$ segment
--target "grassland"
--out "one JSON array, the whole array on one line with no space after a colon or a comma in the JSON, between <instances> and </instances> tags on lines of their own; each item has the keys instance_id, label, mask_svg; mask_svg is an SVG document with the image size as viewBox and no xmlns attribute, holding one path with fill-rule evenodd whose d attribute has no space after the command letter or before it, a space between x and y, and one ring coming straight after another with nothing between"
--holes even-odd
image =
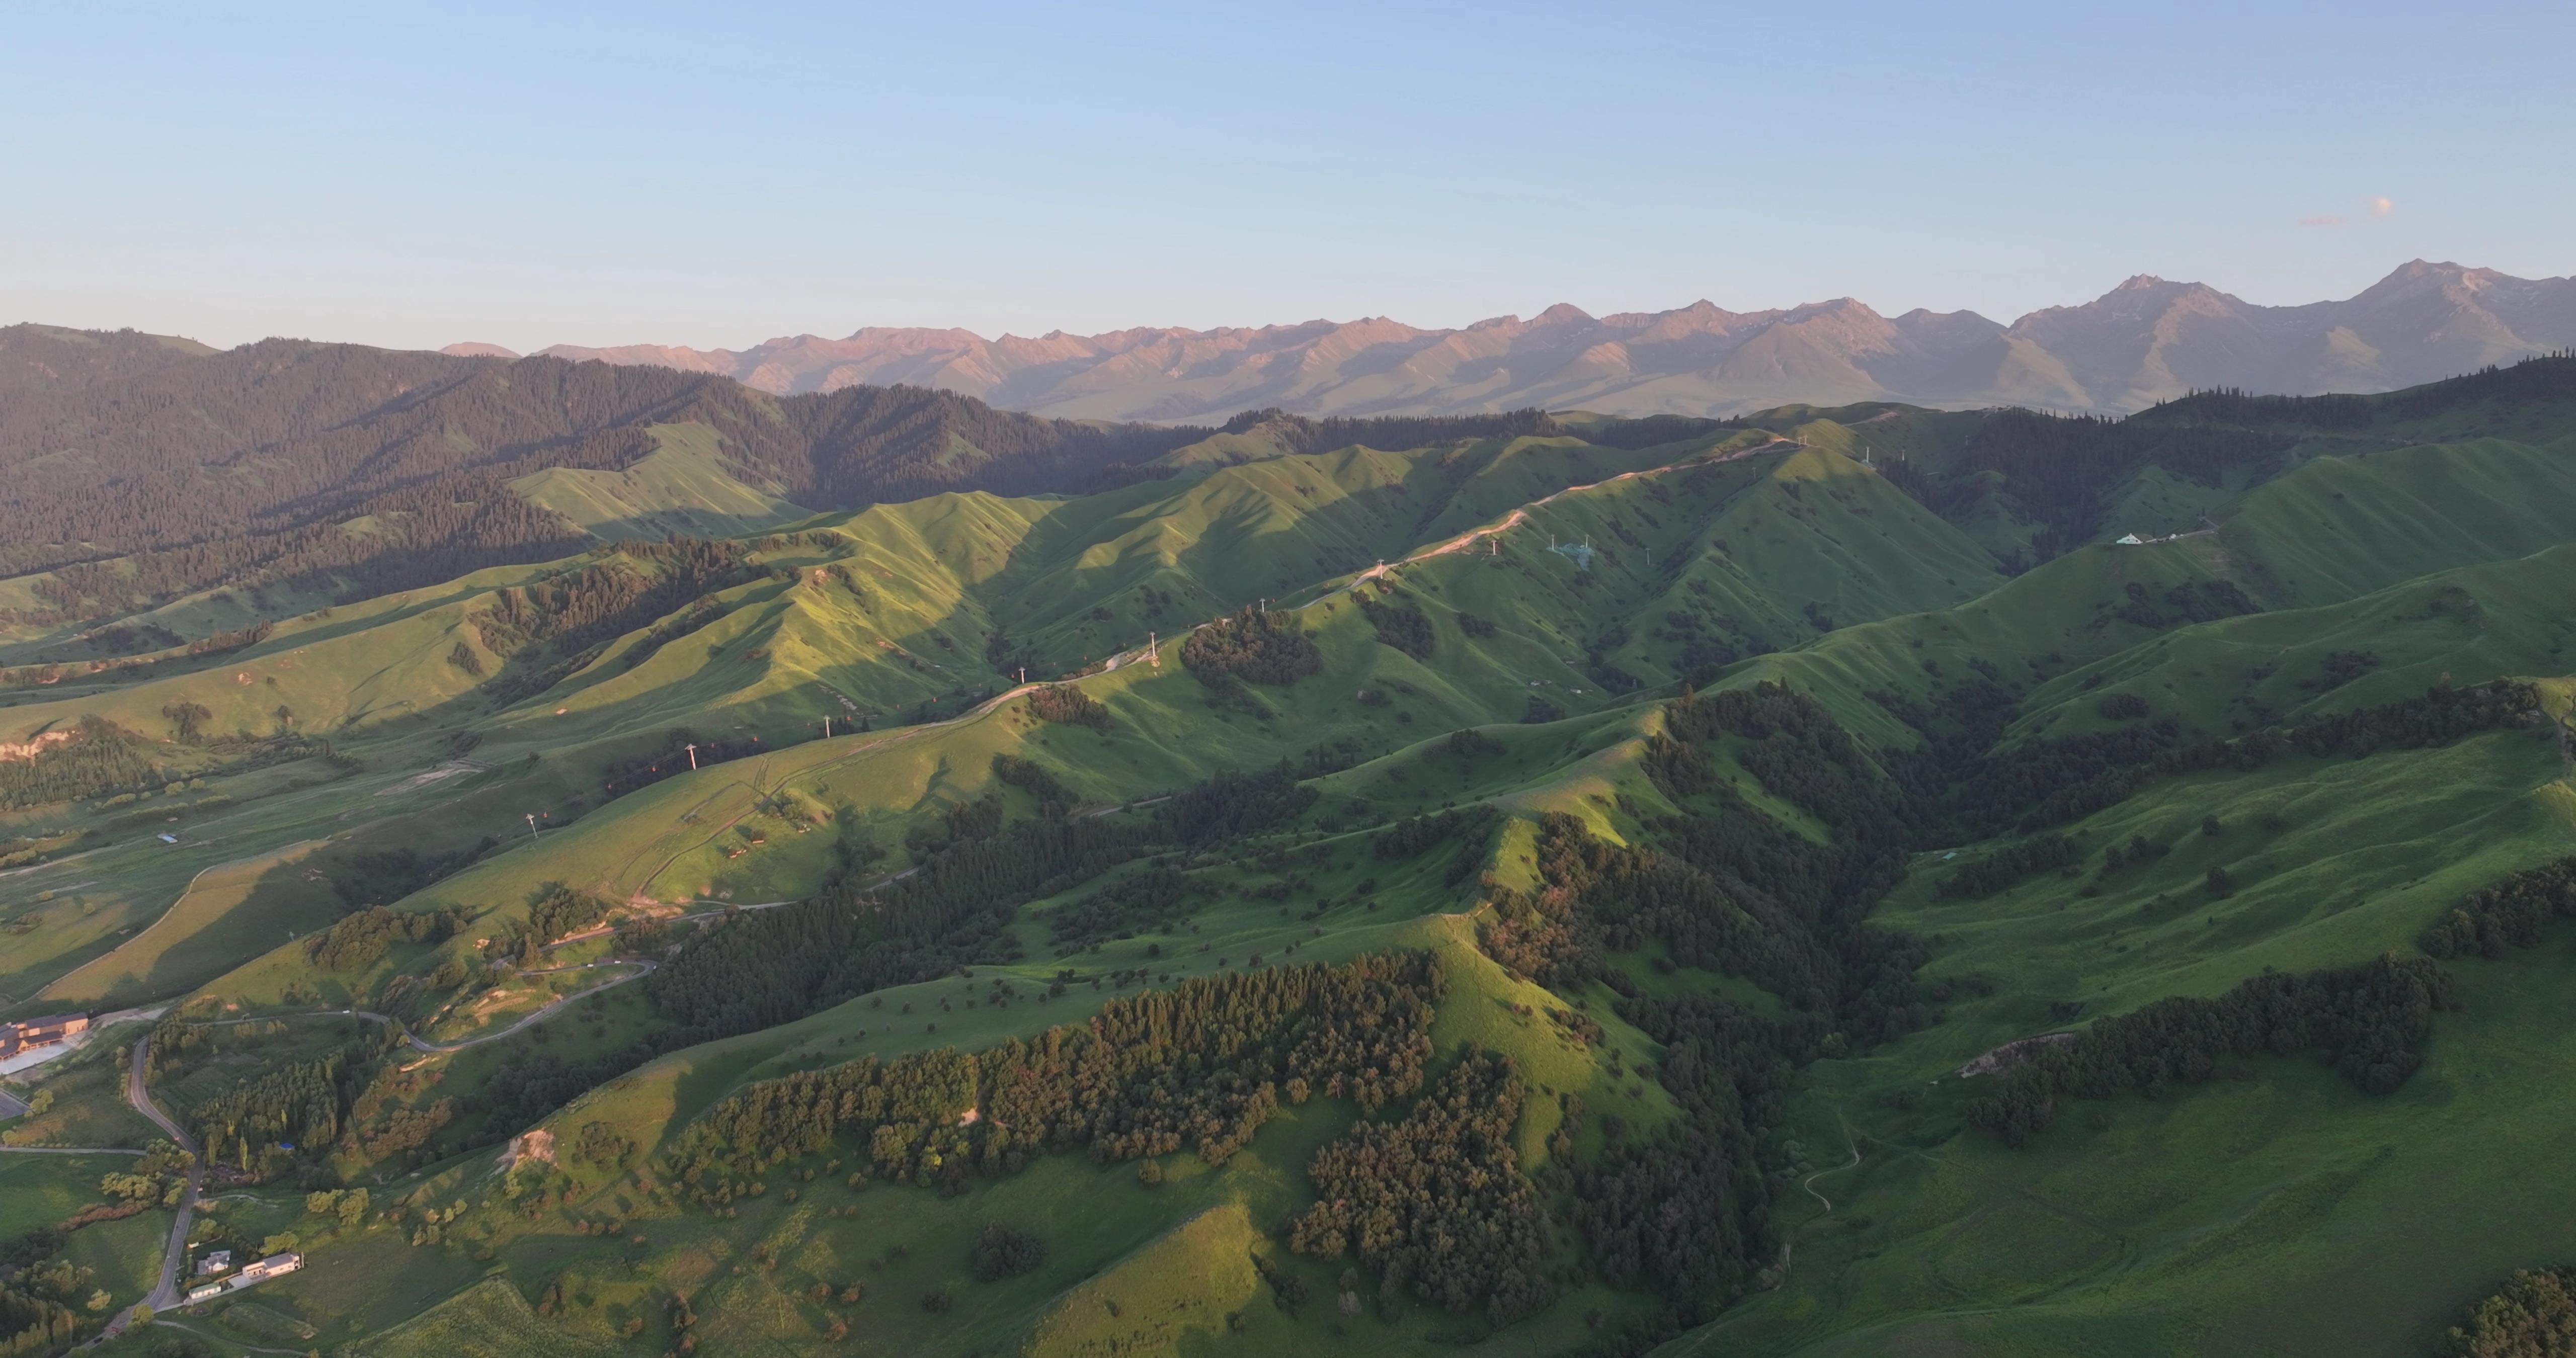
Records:
<instances>
[{"instance_id":1,"label":"grassland","mask_svg":"<svg viewBox=\"0 0 2576 1358\"><path fill-rule=\"evenodd\" d=\"M1115 995L1252 965L1428 948L1450 979L1432 1030L1439 1062L1496 1049L1532 1084L1648 1137L1683 1114L1650 1071L1670 1055L1617 1015L1609 984L1544 989L1478 948L1497 888L1540 891L1535 822L1561 812L1609 841L1653 844L1677 805L1646 772L1664 701L1686 681L1807 692L1889 767L1923 740L1902 716L1982 681L2015 705L2000 747L2115 730L2114 696L2212 738L2402 700L2437 684L2535 677L2567 716L2576 447L2485 414L2318 435L2272 464L2198 478L2153 465L2101 493L2109 531L2210 532L2134 548L2097 540L2010 575L2036 530L2006 499L1918 499L1878 472L1898 456L1944 468L1977 417L1870 408L1780 411L1756 427L1640 450L1551 437L1295 456L1232 434L1170 459L1173 476L1083 497L947 496L816 517L731 477L700 430L662 429L662 451L623 474L549 473L520 489L606 537L740 532L768 574L715 592L678 632L646 618L543 692L512 696L473 619L499 591L603 559L513 569L289 621L243 652L128 686L0 709L11 739L95 712L158 737L178 701L260 734L262 703L332 737L332 754L254 770L173 740L156 752L203 783L121 808L11 812L0 831L99 829L79 850L0 878L0 983L25 1011L182 997L238 1017L391 1003L446 964L476 978L417 1025L438 1041L487 1035L602 972L487 973L473 939L505 932L558 882L662 918L809 897L870 844L875 878L918 866L906 835L991 792L1017 821L1038 803L994 774L997 755L1032 760L1107 825L1213 773L1311 759L1313 807L1260 839L1176 857L1197 895L1185 918L1069 942L1055 926L1121 869L1017 905L1014 959L875 991L773 1027L661 1053L580 1093L540 1124L563 1148L596 1123L638 1144L622 1171L563 1160L533 1212L473 1108L500 1072L633 1059L670 1026L639 984L599 992L531 1030L447 1053L403 1052L383 1106L469 1110L419 1169L337 1148L327 1171L445 1222L325 1229L277 1184L226 1200L238 1229L306 1231L313 1268L262 1289L261 1304L367 1354L662 1351L684 1295L709 1353L952 1353L1565 1352L1660 1315L1657 1299L1603 1285L1569 1228L1549 1238L1566 1287L1554 1307L1498 1334L1418 1305L1341 1307L1344 1265L1288 1255L1277 1232L1314 1195L1304 1167L1362 1114L1334 1099L1287 1110L1222 1170L1172 1155L1160 1186L1062 1154L953 1193L844 1183L859 1144L768 1167L727 1215L685 1206L649 1168L702 1111L758 1079L1083 1024ZM2437 1018L2429 1065L2394 1096L2366 1097L2307 1060L2251 1058L2207 1086L2081 1104L2017 1151L1965 1129L1962 1063L2007 1042L2244 981L2400 953L2460 895L2576 850L2576 790L2559 736L2537 723L2431 747L2169 776L2067 828L2079 866L1960 900L1937 884L1989 844L1927 845L1872 919L1925 940L1939 1023L1806 1066L1759 1151L1787 1248L1769 1286L1669 1353L2421 1353L2457 1306L2505 1271L2576 1252L2548 1159L2568 1030L2563 934L2525 955L2455 964L2466 1011ZM356 856L398 847L471 857L397 904L474 913L471 930L332 973L300 941L338 916ZM1177 661L1186 630L1264 600L1312 636L1320 668L1291 684L1211 688ZM174 1072L161 1094L182 1108L373 1029L304 1016ZM1721 996L1776 1017L1794 1004L1649 943L1611 958L1619 985L1650 997ZM759 750L608 797L601 780L678 729ZM1376 826L1457 806L1492 811L1472 845L1382 858ZM112 1071L96 1060L66 1072L45 1139L114 1129ZM1715 742L1707 753L1746 806L1812 844L1835 834ZM972 1282L969 1242L991 1220L1036 1232L1047 1255L1026 1277ZM1020 662L1100 703L1107 729L1041 721L1015 683ZM1513 1133L1523 1169L1550 1170L1560 1107L1536 1098ZM2101 850L2141 836L2168 849L2150 863L2099 874ZM1069 971L1070 989L1034 1003L978 1004L997 980L1037 993ZM602 937L546 959L606 963L628 945ZM1380 638L1382 609L1421 615L1407 645ZM1561 1005L1600 1026L1588 1044L1545 1013ZM1578 1163L1606 1145L1597 1116L1573 1140Z\"/></svg>"}]
</instances>

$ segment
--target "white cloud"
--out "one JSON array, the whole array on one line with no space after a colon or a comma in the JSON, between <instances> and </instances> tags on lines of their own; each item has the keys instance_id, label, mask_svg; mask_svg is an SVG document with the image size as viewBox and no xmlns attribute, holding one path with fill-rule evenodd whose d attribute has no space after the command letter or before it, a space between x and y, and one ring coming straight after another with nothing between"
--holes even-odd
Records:
<instances>
[{"instance_id":1,"label":"white cloud","mask_svg":"<svg viewBox=\"0 0 2576 1358\"><path fill-rule=\"evenodd\" d=\"M2374 196L2364 199L2365 207L2372 218L2384 218L2392 214L2394 210L2393 200L2385 196Z\"/></svg>"}]
</instances>

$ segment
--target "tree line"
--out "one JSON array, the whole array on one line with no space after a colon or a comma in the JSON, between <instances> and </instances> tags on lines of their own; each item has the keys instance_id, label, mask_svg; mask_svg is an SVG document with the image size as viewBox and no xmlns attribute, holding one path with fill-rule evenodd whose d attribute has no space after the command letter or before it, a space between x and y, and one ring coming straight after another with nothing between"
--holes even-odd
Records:
<instances>
[{"instance_id":1,"label":"tree line","mask_svg":"<svg viewBox=\"0 0 2576 1358\"><path fill-rule=\"evenodd\" d=\"M2459 1008L2450 976L2431 959L2388 955L2360 965L2295 974L2267 971L2214 998L2167 997L2135 1011L2099 1020L2069 1041L2036 1045L1999 1075L1995 1092L1970 1104L1969 1124L2016 1146L2050 1124L2062 1100L2137 1091L2155 1098L2178 1084L2204 1082L2220 1074L2222 1058L2312 1054L2368 1094L2392 1093L2418 1069L2435 1011Z\"/></svg>"},{"instance_id":2,"label":"tree line","mask_svg":"<svg viewBox=\"0 0 2576 1358\"><path fill-rule=\"evenodd\" d=\"M1253 833L1292 818L1316 796L1284 765L1257 774L1222 773L1169 797L1148 816L1068 818L1060 812L1004 824L998 798L981 798L951 809L947 834L922 844L913 872L872 886L863 880L871 856L853 851L843 872L808 901L755 913L742 912L699 934L642 984L655 1004L679 1023L655 1040L677 1046L767 1027L887 986L923 980L972 963L1010 961L1018 946L1008 927L1020 903L1073 887L1158 848L1194 846Z\"/></svg>"},{"instance_id":3,"label":"tree line","mask_svg":"<svg viewBox=\"0 0 2576 1358\"><path fill-rule=\"evenodd\" d=\"M1221 1165L1281 1106L1317 1097L1348 1097L1370 1111L1418 1090L1430 1052L1429 1026L1442 979L1430 953L1367 955L1340 966L1292 966L1190 979L1170 989L1111 999L1087 1025L1055 1027L972 1054L947 1048L882 1060L876 1057L757 1083L725 1099L689 1126L666 1155L666 1170L712 1204L738 1194L737 1179L843 1141L866 1146L871 1175L901 1183L954 1186L970 1174L1015 1173L1032 1154L1082 1148L1103 1164L1190 1151Z\"/></svg>"}]
</instances>

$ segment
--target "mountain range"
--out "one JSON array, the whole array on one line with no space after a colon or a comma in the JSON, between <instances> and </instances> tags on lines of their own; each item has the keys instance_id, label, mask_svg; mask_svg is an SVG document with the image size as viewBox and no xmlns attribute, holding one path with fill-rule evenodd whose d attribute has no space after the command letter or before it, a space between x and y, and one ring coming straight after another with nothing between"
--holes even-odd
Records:
<instances>
[{"instance_id":1,"label":"mountain range","mask_svg":"<svg viewBox=\"0 0 2576 1358\"><path fill-rule=\"evenodd\" d=\"M776 395L828 391L859 385L905 384L953 390L1007 409L1077 419L1184 422L1270 405L1306 415L1459 414L1537 407L1626 415L1734 415L1794 402L1834 404L1883 399L1951 409L2010 404L2060 411L2125 413L2205 387L2290 395L2391 390L2576 344L2576 278L2521 279L2483 268L2413 260L2350 299L2280 307L2256 305L2207 285L2137 275L2089 303L2038 310L2006 325L1970 311L1884 315L1852 297L1776 310L1733 312L1704 300L1673 310L1595 316L1561 303L1530 318L1502 316L1457 329L1418 328L1385 317L1206 330L1156 328L987 339L963 329L865 327L840 340L800 334L737 350L654 345L548 347L546 355L723 375ZM508 357L510 351L481 343L450 346L451 355Z\"/></svg>"}]
</instances>

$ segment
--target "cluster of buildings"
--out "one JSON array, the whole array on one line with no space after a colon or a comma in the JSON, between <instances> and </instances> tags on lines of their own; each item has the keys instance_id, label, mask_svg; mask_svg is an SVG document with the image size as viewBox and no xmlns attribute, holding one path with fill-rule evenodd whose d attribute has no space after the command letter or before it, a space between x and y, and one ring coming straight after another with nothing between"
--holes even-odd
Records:
<instances>
[{"instance_id":1,"label":"cluster of buildings","mask_svg":"<svg viewBox=\"0 0 2576 1358\"><path fill-rule=\"evenodd\" d=\"M232 1252L227 1250L210 1251L196 1262L195 1275L209 1280L192 1286L186 1295L187 1301L192 1304L210 1300L228 1291L238 1290L268 1279L296 1271L305 1263L299 1252L284 1252L247 1265L229 1277L220 1276L232 1269Z\"/></svg>"},{"instance_id":2,"label":"cluster of buildings","mask_svg":"<svg viewBox=\"0 0 2576 1358\"><path fill-rule=\"evenodd\" d=\"M90 1018L85 1014L62 1014L0 1025L0 1061L6 1061L27 1052L62 1044L90 1027Z\"/></svg>"}]
</instances>

